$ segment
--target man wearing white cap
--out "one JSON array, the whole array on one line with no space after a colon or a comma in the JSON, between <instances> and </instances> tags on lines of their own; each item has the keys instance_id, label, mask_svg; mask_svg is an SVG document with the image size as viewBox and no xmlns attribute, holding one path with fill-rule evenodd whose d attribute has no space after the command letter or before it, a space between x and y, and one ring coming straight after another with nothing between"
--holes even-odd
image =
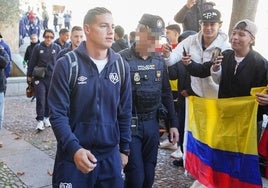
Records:
<instances>
[{"instance_id":1,"label":"man wearing white cap","mask_svg":"<svg viewBox=\"0 0 268 188\"><path fill-rule=\"evenodd\" d=\"M193 75L203 77L211 75L214 81L219 84L219 89L218 98L225 98L245 96L249 96L250 94L251 88L256 87L267 86L267 60L257 52L253 50L252 46L254 45L257 31L257 27L254 22L247 19L245 19L236 23L234 27L230 36L230 41L232 50L227 50L223 52L221 56L217 59L216 64L210 61L203 64L197 63L192 61L188 63L191 57L183 58L183 62L186 66L186 69ZM257 101L263 106L259 106L257 117L257 121L259 122L262 120L262 116L267 110L267 104L261 101L263 95L259 94ZM261 130L261 123L258 123L258 130ZM257 136L260 137L260 134Z\"/></svg>"},{"instance_id":2,"label":"man wearing white cap","mask_svg":"<svg viewBox=\"0 0 268 188\"><path fill-rule=\"evenodd\" d=\"M243 96L249 96L251 88L254 87L266 86L267 82L266 77L266 66L267 60L252 48L255 42L255 38L257 31L257 27L254 22L247 19L237 22L235 25L230 36L230 41L232 49L228 50L222 52L222 56L218 60L216 64L210 61L203 64L197 63L193 61L189 62L192 59L183 58L183 61L186 66L186 68L190 73L192 75L203 77L211 75L214 81L219 84L218 98L225 98ZM205 71L199 71L201 67L207 69L201 69ZM212 66L212 69L209 68Z\"/></svg>"}]
</instances>

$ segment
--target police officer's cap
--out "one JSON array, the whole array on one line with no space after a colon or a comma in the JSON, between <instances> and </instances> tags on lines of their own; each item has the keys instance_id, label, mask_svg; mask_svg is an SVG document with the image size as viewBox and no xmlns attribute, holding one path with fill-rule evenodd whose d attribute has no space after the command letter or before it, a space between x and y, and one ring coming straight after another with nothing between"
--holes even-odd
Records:
<instances>
[{"instance_id":1,"label":"police officer's cap","mask_svg":"<svg viewBox=\"0 0 268 188\"><path fill-rule=\"evenodd\" d=\"M155 33L163 34L165 26L165 24L163 20L160 16L148 14L143 14L142 18L140 19L139 23L147 26L151 29L152 32L157 32Z\"/></svg>"}]
</instances>

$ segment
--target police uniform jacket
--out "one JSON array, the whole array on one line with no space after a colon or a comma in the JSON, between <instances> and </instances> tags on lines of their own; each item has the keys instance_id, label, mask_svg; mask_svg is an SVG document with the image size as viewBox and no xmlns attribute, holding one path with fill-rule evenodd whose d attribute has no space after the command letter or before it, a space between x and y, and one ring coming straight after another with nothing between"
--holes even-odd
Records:
<instances>
[{"instance_id":1,"label":"police uniform jacket","mask_svg":"<svg viewBox=\"0 0 268 188\"><path fill-rule=\"evenodd\" d=\"M83 148L90 150L96 157L99 160L106 157L108 154L118 148L123 151L128 151L131 138L130 130L131 112L131 87L128 64L124 62L125 68L125 79L121 81L118 74L116 63L120 56L110 49L108 51L108 61L103 70L99 73L96 66L87 53L85 40L74 50L77 54L78 64L78 76L74 88L69 87L70 70L71 68L66 56L62 57L57 61L54 72L48 97L48 101L50 112L50 119L54 133L58 142L58 150L59 158L72 159L73 155L78 149Z\"/></svg>"},{"instance_id":2,"label":"police uniform jacket","mask_svg":"<svg viewBox=\"0 0 268 188\"><path fill-rule=\"evenodd\" d=\"M145 60L140 57L135 51L135 43L131 48L124 50L120 53L125 60L129 63L131 76L133 102L132 109L132 113L135 117L135 115L143 117L150 116L156 112L161 104L165 106L168 112L168 118L170 121L171 127L177 127L178 123L177 118L175 114L172 94L170 86L168 72L163 58L159 53L154 53Z\"/></svg>"}]
</instances>

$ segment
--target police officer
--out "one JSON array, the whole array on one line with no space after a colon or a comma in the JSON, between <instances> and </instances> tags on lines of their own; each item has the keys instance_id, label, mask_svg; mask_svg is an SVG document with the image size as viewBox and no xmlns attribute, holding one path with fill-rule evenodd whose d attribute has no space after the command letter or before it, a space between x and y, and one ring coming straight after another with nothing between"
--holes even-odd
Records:
<instances>
[{"instance_id":1,"label":"police officer","mask_svg":"<svg viewBox=\"0 0 268 188\"><path fill-rule=\"evenodd\" d=\"M46 29L43 34L44 41L36 45L33 50L28 66L27 75L27 82L30 83L33 81L32 79L34 78L34 84L36 99L36 111L37 115L36 120L38 121L36 129L42 131L40 130L44 130L45 126L47 127L51 126L49 120L48 115L49 117L49 112L47 102L47 95L49 87L51 77L54 65L56 61L56 56L61 49L59 45L53 43L54 33L52 29ZM34 67L45 67L45 74L43 78L34 75Z\"/></svg>"},{"instance_id":2,"label":"police officer","mask_svg":"<svg viewBox=\"0 0 268 188\"><path fill-rule=\"evenodd\" d=\"M145 188L152 187L154 180L155 170L157 159L159 136L159 132L158 113L163 105L167 110L167 115L171 125L169 130L170 140L174 145L178 140L178 132L177 127L178 123L175 114L172 95L170 87L168 73L163 59L160 53L156 53L156 49L160 46L155 45L159 42L160 35L163 33L165 27L163 19L159 16L148 14L144 14L139 22L136 31L136 43L129 49L124 50L120 53L124 59L129 63L130 67L132 86L132 120L131 124L132 134L132 141L130 145L130 150L129 161L124 170L125 174L125 187L130 188Z\"/></svg>"}]
</instances>

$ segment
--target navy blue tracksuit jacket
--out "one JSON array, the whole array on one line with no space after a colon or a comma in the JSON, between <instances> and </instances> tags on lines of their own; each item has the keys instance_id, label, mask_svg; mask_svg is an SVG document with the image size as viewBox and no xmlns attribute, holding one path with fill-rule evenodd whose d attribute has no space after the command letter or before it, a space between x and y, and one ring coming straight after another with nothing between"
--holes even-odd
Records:
<instances>
[{"instance_id":1,"label":"navy blue tracksuit jacket","mask_svg":"<svg viewBox=\"0 0 268 188\"><path fill-rule=\"evenodd\" d=\"M48 100L50 111L50 119L54 133L57 139L58 143L55 165L54 169L59 169L59 171L64 171L59 167L64 160L73 163L73 157L76 151L82 148L88 149L94 154L98 161L97 167L103 164L103 161L110 156L117 150L129 150L129 144L131 140L130 125L132 104L131 85L129 71L129 67L125 62L125 79L123 83L117 78L118 74L116 63L120 56L110 49L108 51L108 61L103 70L99 73L97 68L87 53L85 40L75 51L78 58L78 77L74 88L70 88L68 80L70 76L70 65L65 56L59 58L55 66L51 83ZM72 169L68 168L65 173L66 177L72 171L77 171L75 165ZM85 177L83 173L79 178ZM121 164L115 164L121 168ZM109 172L110 175L115 172ZM81 183L78 185L84 187ZM120 162L120 157L117 158ZM73 180L78 182L79 180Z\"/></svg>"}]
</instances>

